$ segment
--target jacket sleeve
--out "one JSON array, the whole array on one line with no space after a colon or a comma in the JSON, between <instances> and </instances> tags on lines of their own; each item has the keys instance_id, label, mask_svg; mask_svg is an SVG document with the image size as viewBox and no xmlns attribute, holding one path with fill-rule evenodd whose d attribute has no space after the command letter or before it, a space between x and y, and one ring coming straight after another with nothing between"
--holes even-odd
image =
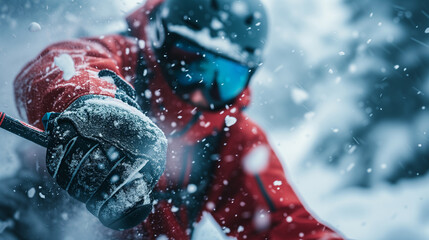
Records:
<instances>
[{"instance_id":1,"label":"jacket sleeve","mask_svg":"<svg viewBox=\"0 0 429 240\"><path fill-rule=\"evenodd\" d=\"M285 177L285 173L278 158L270 146L264 133L260 128L246 117L242 116L235 125L231 127L227 133L224 145L227 145L221 153L222 162L218 169L222 169L214 181L214 192L208 199L216 204L209 203L205 210L211 211L214 217L228 235L243 239L308 239L343 239L340 235L319 221L306 210L303 204L299 199Z\"/></svg>"},{"instance_id":2,"label":"jacket sleeve","mask_svg":"<svg viewBox=\"0 0 429 240\"><path fill-rule=\"evenodd\" d=\"M115 97L117 89L117 87L111 79L98 77L98 71L105 69L111 70L124 79L130 81L134 74L137 62L137 46L134 41L125 37L117 35L106 36L106 37L82 39L57 43L50 46L44 50L33 60L25 65L14 81L15 99L21 116L26 115L29 123L42 129L41 119L46 112L61 112L70 105L73 101L82 96L91 94Z\"/></svg>"}]
</instances>

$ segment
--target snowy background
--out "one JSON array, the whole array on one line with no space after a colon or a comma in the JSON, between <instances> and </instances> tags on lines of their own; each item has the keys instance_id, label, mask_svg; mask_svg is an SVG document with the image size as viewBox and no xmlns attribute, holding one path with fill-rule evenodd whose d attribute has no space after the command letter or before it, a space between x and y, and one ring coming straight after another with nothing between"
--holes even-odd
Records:
<instances>
[{"instance_id":1,"label":"snowy background","mask_svg":"<svg viewBox=\"0 0 429 240\"><path fill-rule=\"evenodd\" d=\"M252 81L253 103L248 112L264 128L287 170L287 175L306 204L319 218L341 232L349 239L429 239L429 173L429 134L428 96L429 92L429 2L419 0L324 0L265 0L270 17L270 37L265 54L265 63ZM50 43L77 37L118 32L125 28L124 16L143 1L108 0L103 2L78 0L57 1L51 0L0 0L0 110L18 117L14 101L12 81L23 65ZM0 140L0 179L12 175L19 168L18 153L29 144L2 130ZM34 151L35 156L41 151Z\"/></svg>"}]
</instances>

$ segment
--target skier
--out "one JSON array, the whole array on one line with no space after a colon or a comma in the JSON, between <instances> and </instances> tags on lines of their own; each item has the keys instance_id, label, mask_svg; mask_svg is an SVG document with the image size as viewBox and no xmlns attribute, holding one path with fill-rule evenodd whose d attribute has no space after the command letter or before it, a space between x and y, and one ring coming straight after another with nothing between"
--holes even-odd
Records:
<instances>
[{"instance_id":1,"label":"skier","mask_svg":"<svg viewBox=\"0 0 429 240\"><path fill-rule=\"evenodd\" d=\"M132 228L118 233L118 237L126 239L156 238L162 236L172 239L188 239L192 237L196 224L206 217L214 219L225 235L242 239L342 239L339 235L313 217L304 207L287 181L280 162L270 146L264 132L242 112L250 102L249 80L261 64L262 52L267 36L267 16L260 0L239 1L221 0L149 0L126 19L129 25L127 34L95 37L63 42L49 46L35 59L26 65L17 77L14 84L17 105L24 110L30 123L49 132L50 138L47 154L47 169L61 187L81 202L105 225L114 229Z\"/></svg>"}]
</instances>

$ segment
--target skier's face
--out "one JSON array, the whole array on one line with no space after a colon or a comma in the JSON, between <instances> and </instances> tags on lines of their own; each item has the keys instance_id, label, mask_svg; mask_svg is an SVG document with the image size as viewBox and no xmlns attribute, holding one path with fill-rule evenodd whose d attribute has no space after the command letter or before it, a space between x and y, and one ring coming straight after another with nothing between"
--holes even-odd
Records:
<instances>
[{"instance_id":1,"label":"skier's face","mask_svg":"<svg viewBox=\"0 0 429 240\"><path fill-rule=\"evenodd\" d=\"M167 74L168 81L175 92L194 105L210 109L217 109L225 107L225 104L231 103L247 86L253 69L250 68L238 62L218 55L198 46L193 42L180 38L179 38L167 46L165 63L163 64Z\"/></svg>"}]
</instances>

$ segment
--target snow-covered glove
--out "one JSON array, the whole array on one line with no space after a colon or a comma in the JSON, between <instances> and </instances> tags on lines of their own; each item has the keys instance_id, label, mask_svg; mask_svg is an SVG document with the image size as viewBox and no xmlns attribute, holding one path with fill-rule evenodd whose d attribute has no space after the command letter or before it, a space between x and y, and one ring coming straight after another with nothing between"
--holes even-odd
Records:
<instances>
[{"instance_id":1,"label":"snow-covered glove","mask_svg":"<svg viewBox=\"0 0 429 240\"><path fill-rule=\"evenodd\" d=\"M87 209L101 221L107 227L120 230L132 227L143 221L152 210L151 192L164 170L166 158L167 141L162 131L138 109L117 99L101 96L88 95L81 97L70 105L65 111L48 123L47 129L49 136L47 155L47 167L50 174L56 179L57 183L73 197L86 204Z\"/></svg>"}]
</instances>

